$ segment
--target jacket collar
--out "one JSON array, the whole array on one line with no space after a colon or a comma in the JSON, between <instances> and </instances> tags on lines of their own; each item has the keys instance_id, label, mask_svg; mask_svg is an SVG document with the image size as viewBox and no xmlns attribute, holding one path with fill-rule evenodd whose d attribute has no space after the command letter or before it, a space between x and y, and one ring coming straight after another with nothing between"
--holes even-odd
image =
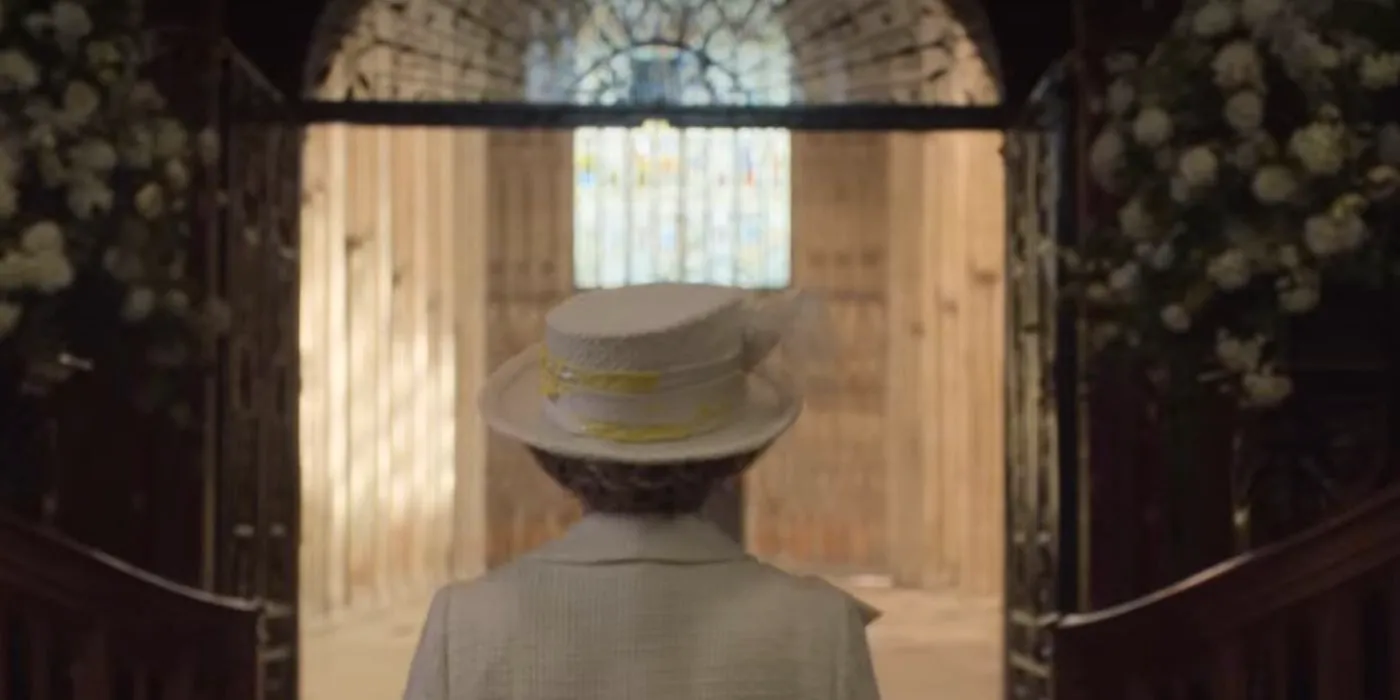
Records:
<instances>
[{"instance_id":1,"label":"jacket collar","mask_svg":"<svg viewBox=\"0 0 1400 700\"><path fill-rule=\"evenodd\" d=\"M526 558L562 563L583 564L602 564L644 561L693 564L738 560L748 557L741 546L709 522L697 516L666 517L612 515L595 513L586 515L561 537L528 554Z\"/></svg>"}]
</instances>

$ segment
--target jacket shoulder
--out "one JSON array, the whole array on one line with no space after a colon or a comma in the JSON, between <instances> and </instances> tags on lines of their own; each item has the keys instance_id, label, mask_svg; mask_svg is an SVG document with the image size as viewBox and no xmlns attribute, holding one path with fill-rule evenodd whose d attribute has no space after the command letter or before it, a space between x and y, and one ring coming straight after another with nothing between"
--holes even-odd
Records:
<instances>
[{"instance_id":1,"label":"jacket shoulder","mask_svg":"<svg viewBox=\"0 0 1400 700\"><path fill-rule=\"evenodd\" d=\"M819 576L792 574L765 564L770 576L780 581L780 585L796 593L809 609L826 610L834 610L844 613L854 612L861 620L864 625L869 625L883 615L881 611L840 587Z\"/></svg>"}]
</instances>

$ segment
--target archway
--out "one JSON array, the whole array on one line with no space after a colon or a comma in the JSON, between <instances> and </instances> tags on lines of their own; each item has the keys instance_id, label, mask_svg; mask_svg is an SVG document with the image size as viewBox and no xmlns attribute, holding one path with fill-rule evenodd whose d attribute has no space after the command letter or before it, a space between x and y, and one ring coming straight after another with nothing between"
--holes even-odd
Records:
<instances>
[{"instance_id":1,"label":"archway","mask_svg":"<svg viewBox=\"0 0 1400 700\"><path fill-rule=\"evenodd\" d=\"M347 121L365 121L362 105L409 114L458 102L467 129L333 124L314 127L308 137L303 316L319 329L304 333L305 607L310 617L409 599L448 576L472 575L553 535L573 518L571 506L512 446L487 439L472 408L474 390L489 367L536 338L543 310L580 286L574 126L634 126L638 115L660 114L680 129L691 125L788 127L792 131L790 282L825 293L839 330L844 374L812 397L802 425L750 478L747 514L750 547L795 569L886 577L908 586L946 586L983 596L1000 592L1000 401L1001 213L999 133L879 131L880 119L946 120L952 109L996 103L996 75L950 10L930 3L742 2L695 3L770 14L792 57L779 92L714 87L704 98L686 98L684 60L704 38L684 34L686 3L593 3L628 27L662 27L640 38L618 34L601 54L621 63L607 73L647 73L649 82L617 77L580 98L579 37L586 35L587 12L547 14L527 3L389 4L326 16L327 27L341 21L343 39L326 42L316 95L341 101ZM808 119L825 109L852 124L869 114L865 131L811 131ZM666 46L637 58L632 48Z\"/></svg>"}]
</instances>

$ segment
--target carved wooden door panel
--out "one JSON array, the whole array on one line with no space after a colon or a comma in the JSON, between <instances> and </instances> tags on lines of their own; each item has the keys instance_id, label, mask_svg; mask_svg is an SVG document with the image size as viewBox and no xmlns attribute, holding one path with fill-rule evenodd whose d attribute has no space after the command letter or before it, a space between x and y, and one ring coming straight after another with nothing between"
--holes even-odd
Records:
<instances>
[{"instance_id":1,"label":"carved wooden door panel","mask_svg":"<svg viewBox=\"0 0 1400 700\"><path fill-rule=\"evenodd\" d=\"M298 239L300 214L302 130L295 126L265 124L246 119L250 112L272 108L280 97L242 64L229 60L222 64L225 159L224 204L210 273L232 310L232 326L222 349L216 383L216 437L208 449L215 450L216 492L212 556L214 587L218 592L266 601L267 629L262 652L265 698L295 698L297 691L299 478L297 437L298 373Z\"/></svg>"},{"instance_id":2,"label":"carved wooden door panel","mask_svg":"<svg viewBox=\"0 0 1400 700\"><path fill-rule=\"evenodd\" d=\"M487 372L542 338L545 313L572 292L572 132L564 131L498 130L488 133L488 181L486 242L487 268ZM487 565L498 565L558 534L578 516L577 504L534 465L526 450L511 440L492 435L487 439Z\"/></svg>"},{"instance_id":3,"label":"carved wooden door panel","mask_svg":"<svg viewBox=\"0 0 1400 700\"><path fill-rule=\"evenodd\" d=\"M886 568L884 421L886 348L887 220L887 135L880 133L862 134L794 133L792 139L793 286L818 292L826 302L835 334L833 342L839 374L807 386L806 409L797 424L750 473L747 482L748 541L757 554L800 569L854 573L883 572Z\"/></svg>"},{"instance_id":4,"label":"carved wooden door panel","mask_svg":"<svg viewBox=\"0 0 1400 700\"><path fill-rule=\"evenodd\" d=\"M1065 76L1057 71L1048 76L1026 119L1008 132L1006 140L1008 247L1006 400L1007 556L1005 587L1005 694L1012 698L1049 698L1054 653L1049 629L1073 597L1072 578L1065 576L1074 562L1072 519L1075 373L1071 349L1072 320L1062 311L1056 292L1059 261L1047 247L1064 240L1070 230L1073 207L1070 150L1073 123Z\"/></svg>"}]
</instances>

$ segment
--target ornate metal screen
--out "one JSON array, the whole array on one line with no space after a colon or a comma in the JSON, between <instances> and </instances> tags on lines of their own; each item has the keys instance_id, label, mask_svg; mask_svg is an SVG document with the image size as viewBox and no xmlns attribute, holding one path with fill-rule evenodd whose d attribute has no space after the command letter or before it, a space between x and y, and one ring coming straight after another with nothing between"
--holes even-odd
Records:
<instances>
[{"instance_id":1,"label":"ornate metal screen","mask_svg":"<svg viewBox=\"0 0 1400 700\"><path fill-rule=\"evenodd\" d=\"M1074 424L1075 381L1073 320L1059 304L1056 291L1059 262L1049 246L1065 241L1073 229L1072 99L1063 65L1046 76L1032 100L1025 120L1007 132L1008 273L1007 304L1007 422L1006 426L1007 558L1005 571L1006 657L1006 696L1025 700L1050 699L1053 656L1051 629L1059 614L1073 604L1074 523L1073 471L1076 430Z\"/></svg>"},{"instance_id":2,"label":"ornate metal screen","mask_svg":"<svg viewBox=\"0 0 1400 700\"><path fill-rule=\"evenodd\" d=\"M226 159L222 190L228 203L218 210L210 270L233 310L233 325L220 353L217 400L217 506L213 518L213 583L218 592L264 601L266 627L261 642L263 697L272 700L297 698L299 670L298 637L300 494L297 399L300 392L298 338L300 171L303 132L299 127L250 123L244 115L280 104L283 98L237 53L229 48L219 53L220 116Z\"/></svg>"}]
</instances>

